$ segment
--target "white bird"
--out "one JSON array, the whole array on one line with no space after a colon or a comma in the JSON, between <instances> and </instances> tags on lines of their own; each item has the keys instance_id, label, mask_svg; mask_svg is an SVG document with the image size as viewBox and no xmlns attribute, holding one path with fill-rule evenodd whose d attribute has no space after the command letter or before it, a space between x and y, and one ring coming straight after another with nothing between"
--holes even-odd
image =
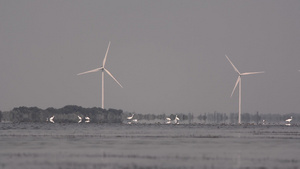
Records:
<instances>
[{"instance_id":1,"label":"white bird","mask_svg":"<svg viewBox=\"0 0 300 169\"><path fill-rule=\"evenodd\" d=\"M104 109L104 72L106 72L122 89L123 87L116 79L105 67L106 59L107 59L107 55L109 50L110 45L110 41L108 45L108 46L103 62L102 67L98 68L88 71L77 74L77 75L81 75L89 73L96 72L100 70L101 70L102 74L102 109Z\"/></svg>"},{"instance_id":2,"label":"white bird","mask_svg":"<svg viewBox=\"0 0 300 169\"><path fill-rule=\"evenodd\" d=\"M139 121L136 119L131 120L134 122L135 122Z\"/></svg>"},{"instance_id":3,"label":"white bird","mask_svg":"<svg viewBox=\"0 0 300 169\"><path fill-rule=\"evenodd\" d=\"M174 123L175 124L179 124L179 123L175 118Z\"/></svg>"},{"instance_id":4,"label":"white bird","mask_svg":"<svg viewBox=\"0 0 300 169\"><path fill-rule=\"evenodd\" d=\"M289 124L292 120L292 115L291 118L286 120L286 122L289 122Z\"/></svg>"},{"instance_id":5,"label":"white bird","mask_svg":"<svg viewBox=\"0 0 300 169\"><path fill-rule=\"evenodd\" d=\"M178 116L176 115L175 119L178 120L180 120Z\"/></svg>"},{"instance_id":6,"label":"white bird","mask_svg":"<svg viewBox=\"0 0 300 169\"><path fill-rule=\"evenodd\" d=\"M170 124L171 122L171 118L167 117L166 120L166 124Z\"/></svg>"},{"instance_id":7,"label":"white bird","mask_svg":"<svg viewBox=\"0 0 300 169\"><path fill-rule=\"evenodd\" d=\"M133 115L126 118L129 120L131 120L133 118L134 114L131 114Z\"/></svg>"},{"instance_id":8,"label":"white bird","mask_svg":"<svg viewBox=\"0 0 300 169\"><path fill-rule=\"evenodd\" d=\"M239 85L239 114L238 123L241 124L241 77L245 75L249 75L254 74L264 73L264 71L258 72L252 72L240 73L238 70L231 61L228 57L229 56L225 55L228 60L234 69L238 74L238 77L235 85L233 90L231 94L231 98L237 86L238 83Z\"/></svg>"},{"instance_id":9,"label":"white bird","mask_svg":"<svg viewBox=\"0 0 300 169\"><path fill-rule=\"evenodd\" d=\"M175 120L174 118L174 123L177 124L179 124L179 120L180 120L176 114Z\"/></svg>"},{"instance_id":10,"label":"white bird","mask_svg":"<svg viewBox=\"0 0 300 169\"><path fill-rule=\"evenodd\" d=\"M78 123L81 123L82 121L82 117L78 116L79 120Z\"/></svg>"},{"instance_id":11,"label":"white bird","mask_svg":"<svg viewBox=\"0 0 300 169\"><path fill-rule=\"evenodd\" d=\"M85 122L88 123L90 122L90 118L89 117L85 117Z\"/></svg>"},{"instance_id":12,"label":"white bird","mask_svg":"<svg viewBox=\"0 0 300 169\"><path fill-rule=\"evenodd\" d=\"M52 123L55 123L53 119L54 119L55 116L51 116L53 117L50 117L49 121Z\"/></svg>"}]
</instances>

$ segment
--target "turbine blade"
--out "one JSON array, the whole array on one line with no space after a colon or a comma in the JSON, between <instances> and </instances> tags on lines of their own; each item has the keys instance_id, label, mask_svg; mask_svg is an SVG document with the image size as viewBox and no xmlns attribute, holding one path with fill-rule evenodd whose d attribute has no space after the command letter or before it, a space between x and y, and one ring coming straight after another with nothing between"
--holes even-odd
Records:
<instances>
[{"instance_id":1,"label":"turbine blade","mask_svg":"<svg viewBox=\"0 0 300 169\"><path fill-rule=\"evenodd\" d=\"M103 61L103 65L102 66L104 67L106 62L107 56L109 50L110 44L112 42L109 41L108 47Z\"/></svg>"},{"instance_id":2,"label":"turbine blade","mask_svg":"<svg viewBox=\"0 0 300 169\"><path fill-rule=\"evenodd\" d=\"M237 86L237 85L240 81L241 77L239 75L233 90L231 94L231 98L233 94Z\"/></svg>"},{"instance_id":3,"label":"turbine blade","mask_svg":"<svg viewBox=\"0 0 300 169\"><path fill-rule=\"evenodd\" d=\"M249 72L243 73L240 75L248 75L255 74L266 73L263 71L259 72Z\"/></svg>"},{"instance_id":4,"label":"turbine blade","mask_svg":"<svg viewBox=\"0 0 300 169\"><path fill-rule=\"evenodd\" d=\"M227 55L225 55L228 60L231 64L237 73L240 74L240 72L238 70L231 61Z\"/></svg>"},{"instance_id":5,"label":"turbine blade","mask_svg":"<svg viewBox=\"0 0 300 169\"><path fill-rule=\"evenodd\" d=\"M123 87L116 79L108 70L104 68L105 72L111 76L120 86L122 89Z\"/></svg>"},{"instance_id":6,"label":"turbine blade","mask_svg":"<svg viewBox=\"0 0 300 169\"><path fill-rule=\"evenodd\" d=\"M81 75L89 73L96 72L102 69L102 67L100 68L98 68L88 71L77 74L77 75Z\"/></svg>"}]
</instances>

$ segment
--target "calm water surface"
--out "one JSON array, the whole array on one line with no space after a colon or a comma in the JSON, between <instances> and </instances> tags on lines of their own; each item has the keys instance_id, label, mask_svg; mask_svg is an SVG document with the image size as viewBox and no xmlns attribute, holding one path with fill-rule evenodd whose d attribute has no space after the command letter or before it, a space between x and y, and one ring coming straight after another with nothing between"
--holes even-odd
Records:
<instances>
[{"instance_id":1,"label":"calm water surface","mask_svg":"<svg viewBox=\"0 0 300 169\"><path fill-rule=\"evenodd\" d=\"M172 125L136 124L132 125L122 124L70 124L30 123L10 124L0 123L0 169L15 169L19 168L28 169L58 169L62 168L89 169L99 168L108 169L125 169L130 168L153 169L157 168L176 169L187 169L198 168L213 169L218 168L229 169L240 168L259 169L268 168L273 169L288 168L295 169L300 168L300 126L251 126L237 125L233 126L229 125L202 125L198 124L192 125Z\"/></svg>"}]
</instances>

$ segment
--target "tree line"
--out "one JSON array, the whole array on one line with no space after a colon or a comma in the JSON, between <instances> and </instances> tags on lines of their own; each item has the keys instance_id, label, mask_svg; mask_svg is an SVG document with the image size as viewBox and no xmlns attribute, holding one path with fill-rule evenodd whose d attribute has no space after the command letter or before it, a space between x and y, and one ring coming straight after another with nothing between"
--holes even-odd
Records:
<instances>
[{"instance_id":1,"label":"tree line","mask_svg":"<svg viewBox=\"0 0 300 169\"><path fill-rule=\"evenodd\" d=\"M41 109L37 107L19 107L15 108L10 111L0 112L0 121L5 122L12 122L16 123L21 122L45 122L49 121L50 117L54 116L54 121L57 122L69 123L78 122L79 120L78 116L80 116L83 120L86 116L90 118L90 122L95 123L122 123L123 110L109 109L108 110L104 109L95 107L91 108L84 108L80 106L72 105L68 105L64 107L57 109L51 107L46 109Z\"/></svg>"},{"instance_id":2,"label":"tree line","mask_svg":"<svg viewBox=\"0 0 300 169\"><path fill-rule=\"evenodd\" d=\"M123 112L122 110L110 109L107 110L105 109L95 107L91 108L84 108L80 106L72 105L68 105L58 109L52 107L45 109L41 109L37 107L24 107L24 106L15 108L10 111L0 112L0 122L12 122L16 123L21 122L48 122L50 117L55 116L54 121L64 123L77 123L79 120L78 116L80 116L83 120L86 116L90 118L90 122L95 123L122 123L127 121L127 117L134 114L134 118L139 121L143 120L150 121L157 121L164 122L167 117L174 121L176 115L179 117L181 122L190 123L217 124L238 124L238 113L223 113L219 112L207 113L200 113L196 116L192 113L186 114L182 113L165 115L167 114L136 114L132 112ZM252 114L248 113L242 113L242 123L255 124L284 124L285 120L293 116L292 124L293 122L295 124L300 122L300 114L295 113L287 114L261 114L258 112Z\"/></svg>"},{"instance_id":3,"label":"tree line","mask_svg":"<svg viewBox=\"0 0 300 169\"><path fill-rule=\"evenodd\" d=\"M215 112L211 113L207 112L209 113L199 113L199 114L195 116L194 113L190 113L186 114L182 113L172 114L168 115L164 114L154 115L156 114L135 114L134 117L135 118L139 120L144 120L148 121L155 120L164 121L167 117L171 119L172 120L174 120L176 115L180 118L180 121L185 121L185 123L193 123L214 124L237 124L238 122L238 113L227 113ZM284 124L286 119L291 118L289 117L293 116L292 124L300 123L300 114L298 113L282 114L261 114L258 112L252 114L248 113L243 113L242 116L242 123L253 124ZM130 112L125 112L124 114L128 116L129 116L133 113Z\"/></svg>"}]
</instances>

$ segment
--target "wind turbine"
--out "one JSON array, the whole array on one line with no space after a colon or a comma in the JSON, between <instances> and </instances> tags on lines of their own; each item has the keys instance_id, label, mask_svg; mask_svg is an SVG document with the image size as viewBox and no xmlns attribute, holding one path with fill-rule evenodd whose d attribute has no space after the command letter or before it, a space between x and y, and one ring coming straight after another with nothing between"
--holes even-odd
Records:
<instances>
[{"instance_id":1,"label":"wind turbine","mask_svg":"<svg viewBox=\"0 0 300 169\"><path fill-rule=\"evenodd\" d=\"M110 45L110 41L108 45L108 46L103 62L102 66L98 68L88 71L77 74L77 75L81 75L89 73L96 72L101 70L102 74L102 109L104 109L104 72L106 72L122 89L123 87L116 79L105 67L106 59L107 59L107 55L109 50Z\"/></svg>"},{"instance_id":2,"label":"wind turbine","mask_svg":"<svg viewBox=\"0 0 300 169\"><path fill-rule=\"evenodd\" d=\"M231 98L236 88L238 83L239 83L239 116L238 123L241 124L241 77L245 75L249 75L254 74L264 73L264 71L258 72L252 72L240 73L238 70L231 61L228 57L229 56L225 55L228 60L231 64L234 69L238 74L238 77L235 85L233 90L231 94Z\"/></svg>"}]
</instances>

